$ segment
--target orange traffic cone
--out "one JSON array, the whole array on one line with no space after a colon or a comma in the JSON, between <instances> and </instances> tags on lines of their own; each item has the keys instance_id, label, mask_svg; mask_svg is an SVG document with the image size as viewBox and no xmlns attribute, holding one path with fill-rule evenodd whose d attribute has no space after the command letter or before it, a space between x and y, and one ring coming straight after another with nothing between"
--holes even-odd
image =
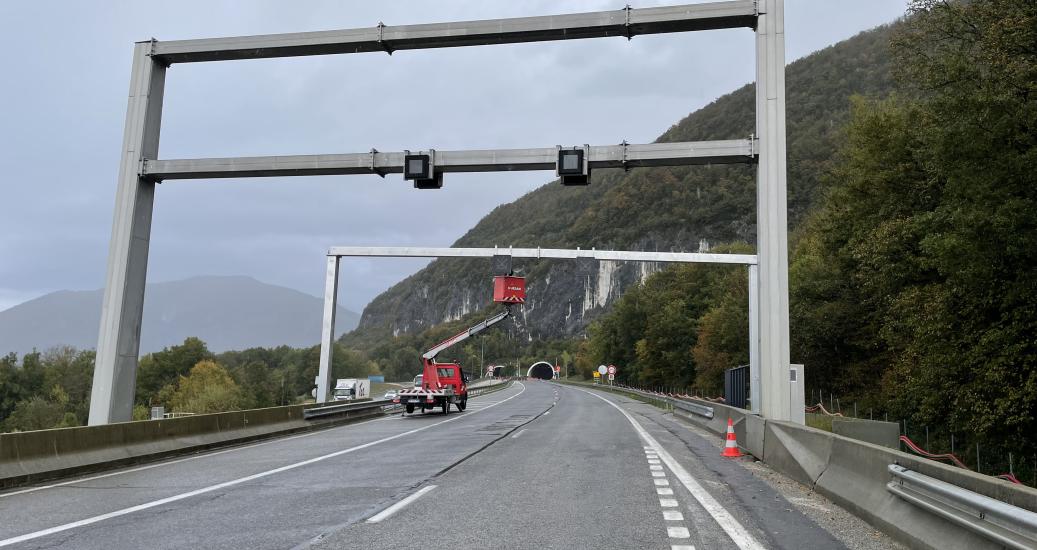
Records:
<instances>
[{"instance_id":1,"label":"orange traffic cone","mask_svg":"<svg viewBox=\"0 0 1037 550\"><path fill-rule=\"evenodd\" d=\"M721 456L724 457L734 458L742 456L742 455L737 445L736 436L734 432L732 419L729 416L727 430L725 447Z\"/></svg>"}]
</instances>

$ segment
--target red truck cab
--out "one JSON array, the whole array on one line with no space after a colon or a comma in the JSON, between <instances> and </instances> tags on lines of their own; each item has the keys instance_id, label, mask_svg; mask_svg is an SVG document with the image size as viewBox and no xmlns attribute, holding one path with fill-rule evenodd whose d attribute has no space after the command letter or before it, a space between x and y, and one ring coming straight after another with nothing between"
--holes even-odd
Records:
<instances>
[{"instance_id":1,"label":"red truck cab","mask_svg":"<svg viewBox=\"0 0 1037 550\"><path fill-rule=\"evenodd\" d=\"M420 380L420 384L412 389L403 389L393 401L403 405L409 415L417 409L423 412L437 408L441 408L444 414L448 413L451 405L455 405L460 412L466 410L468 393L467 389L468 377L459 364L455 362L437 363L426 359L423 375L415 378L416 383Z\"/></svg>"}]
</instances>

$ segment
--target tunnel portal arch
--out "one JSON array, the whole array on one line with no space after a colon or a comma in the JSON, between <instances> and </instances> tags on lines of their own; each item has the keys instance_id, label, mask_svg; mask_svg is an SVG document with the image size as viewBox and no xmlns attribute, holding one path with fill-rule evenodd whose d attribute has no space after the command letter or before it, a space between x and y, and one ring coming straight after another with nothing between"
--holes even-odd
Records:
<instances>
[{"instance_id":1,"label":"tunnel portal arch","mask_svg":"<svg viewBox=\"0 0 1037 550\"><path fill-rule=\"evenodd\" d=\"M546 361L539 361L530 366L527 372L527 378L532 377L548 380L554 379L554 366L550 363Z\"/></svg>"}]
</instances>

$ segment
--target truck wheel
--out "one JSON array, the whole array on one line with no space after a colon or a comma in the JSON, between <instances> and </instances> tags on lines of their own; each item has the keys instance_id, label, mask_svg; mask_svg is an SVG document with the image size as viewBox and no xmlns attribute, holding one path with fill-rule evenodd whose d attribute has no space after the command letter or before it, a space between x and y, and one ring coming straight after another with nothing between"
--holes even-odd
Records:
<instances>
[{"instance_id":1,"label":"truck wheel","mask_svg":"<svg viewBox=\"0 0 1037 550\"><path fill-rule=\"evenodd\" d=\"M456 403L456 404L459 411L464 411L466 408L466 399L463 400Z\"/></svg>"},{"instance_id":2,"label":"truck wheel","mask_svg":"<svg viewBox=\"0 0 1037 550\"><path fill-rule=\"evenodd\" d=\"M443 414L445 415L449 414L449 411L450 405L448 401L444 401L441 406Z\"/></svg>"},{"instance_id":3,"label":"truck wheel","mask_svg":"<svg viewBox=\"0 0 1037 550\"><path fill-rule=\"evenodd\" d=\"M410 404L407 404L405 408L407 414L412 414L414 411L414 405Z\"/></svg>"}]
</instances>

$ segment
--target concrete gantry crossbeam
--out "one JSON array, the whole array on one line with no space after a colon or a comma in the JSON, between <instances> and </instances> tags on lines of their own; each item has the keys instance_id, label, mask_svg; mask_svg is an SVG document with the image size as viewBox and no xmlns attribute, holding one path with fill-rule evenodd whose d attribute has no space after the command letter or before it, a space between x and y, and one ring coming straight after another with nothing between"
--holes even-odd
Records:
<instances>
[{"instance_id":1,"label":"concrete gantry crossbeam","mask_svg":"<svg viewBox=\"0 0 1037 550\"><path fill-rule=\"evenodd\" d=\"M405 152L372 152L366 153L220 158L146 160L142 175L152 180L331 175L393 174L403 172ZM662 166L751 163L756 160L754 139L664 143L632 145L591 146L589 154L589 168L630 168ZM555 170L558 154L557 147L541 148L456 151L436 151L436 171L442 173Z\"/></svg>"},{"instance_id":2,"label":"concrete gantry crossbeam","mask_svg":"<svg viewBox=\"0 0 1037 550\"><path fill-rule=\"evenodd\" d=\"M157 42L153 54L157 60L168 64L230 60L393 51L608 37L631 37L639 35L747 27L755 27L757 19L756 2L752 0L739 0L685 5L626 9L558 15L411 25L388 26L380 24L370 28Z\"/></svg>"},{"instance_id":3,"label":"concrete gantry crossbeam","mask_svg":"<svg viewBox=\"0 0 1037 550\"><path fill-rule=\"evenodd\" d=\"M756 255L742 254L720 254L673 252L651 252L589 249L515 248L415 247L388 247L336 246L329 249L328 256L343 257L418 257L439 258L443 257L464 258L490 258L499 255L530 259L566 259L591 258L601 261L627 261L673 263L715 263L722 264L755 265L757 261Z\"/></svg>"}]
</instances>

